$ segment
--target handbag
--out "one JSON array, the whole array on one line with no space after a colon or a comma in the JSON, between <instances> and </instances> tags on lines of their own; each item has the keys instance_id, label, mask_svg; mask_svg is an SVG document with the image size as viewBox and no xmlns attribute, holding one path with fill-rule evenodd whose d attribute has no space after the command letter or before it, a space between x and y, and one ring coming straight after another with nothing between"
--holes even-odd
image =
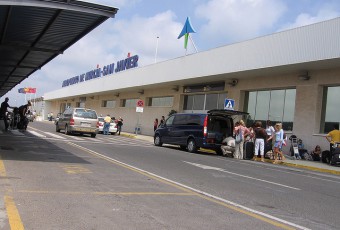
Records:
<instances>
[{"instance_id":1,"label":"handbag","mask_svg":"<svg viewBox=\"0 0 340 230\"><path fill-rule=\"evenodd\" d=\"M235 143L238 144L242 142L243 140L243 135L241 127L238 131L238 132L235 138Z\"/></svg>"}]
</instances>

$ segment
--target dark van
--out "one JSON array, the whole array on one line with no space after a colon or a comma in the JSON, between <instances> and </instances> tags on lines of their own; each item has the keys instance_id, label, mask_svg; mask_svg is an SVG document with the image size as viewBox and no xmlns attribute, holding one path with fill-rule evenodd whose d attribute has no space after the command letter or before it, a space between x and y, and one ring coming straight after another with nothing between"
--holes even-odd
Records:
<instances>
[{"instance_id":1,"label":"dark van","mask_svg":"<svg viewBox=\"0 0 340 230\"><path fill-rule=\"evenodd\" d=\"M182 149L186 149L190 152L195 152L200 148L210 149L216 151L217 154L221 155L222 151L221 150L222 141L225 137L232 136L234 127L233 116L242 115L247 115L248 113L230 110L209 110L206 114L186 113L179 113L171 115L166 121L165 124L160 127L155 131L154 138L154 144L157 146L162 146L162 144L168 144L179 145Z\"/></svg>"}]
</instances>

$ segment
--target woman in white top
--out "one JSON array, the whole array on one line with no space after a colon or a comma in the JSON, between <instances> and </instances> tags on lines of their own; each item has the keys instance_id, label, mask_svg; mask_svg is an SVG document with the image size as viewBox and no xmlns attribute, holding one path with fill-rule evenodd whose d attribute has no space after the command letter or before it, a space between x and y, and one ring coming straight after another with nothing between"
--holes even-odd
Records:
<instances>
[{"instance_id":1,"label":"woman in white top","mask_svg":"<svg viewBox=\"0 0 340 230\"><path fill-rule=\"evenodd\" d=\"M246 125L245 124L243 120L240 120L239 123L239 125L235 124L235 128L234 129L235 135L238 135L240 131L242 132L242 136L243 136L242 140L238 143L235 142L235 147L234 158L239 159L243 159L243 152L244 140L249 134L250 133L248 128L244 126Z\"/></svg>"}]
</instances>

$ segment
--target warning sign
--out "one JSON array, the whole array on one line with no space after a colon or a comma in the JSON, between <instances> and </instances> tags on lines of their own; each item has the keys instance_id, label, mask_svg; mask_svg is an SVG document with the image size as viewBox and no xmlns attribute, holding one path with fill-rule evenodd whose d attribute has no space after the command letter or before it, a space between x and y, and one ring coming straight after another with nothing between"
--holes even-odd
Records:
<instances>
[{"instance_id":1,"label":"warning sign","mask_svg":"<svg viewBox=\"0 0 340 230\"><path fill-rule=\"evenodd\" d=\"M136 104L136 107L143 107L144 105L144 104L143 100L138 100Z\"/></svg>"},{"instance_id":2,"label":"warning sign","mask_svg":"<svg viewBox=\"0 0 340 230\"><path fill-rule=\"evenodd\" d=\"M231 99L225 99L224 108L226 110L234 110L235 100Z\"/></svg>"}]
</instances>

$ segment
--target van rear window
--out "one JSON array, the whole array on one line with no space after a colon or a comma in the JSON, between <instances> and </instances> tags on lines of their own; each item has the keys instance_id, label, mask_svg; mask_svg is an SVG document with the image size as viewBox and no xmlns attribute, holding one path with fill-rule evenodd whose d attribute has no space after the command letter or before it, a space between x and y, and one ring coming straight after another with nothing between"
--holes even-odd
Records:
<instances>
[{"instance_id":1,"label":"van rear window","mask_svg":"<svg viewBox=\"0 0 340 230\"><path fill-rule=\"evenodd\" d=\"M95 111L91 110L78 109L77 111L76 109L74 116L77 117L86 118L93 119L97 119L97 115Z\"/></svg>"}]
</instances>

